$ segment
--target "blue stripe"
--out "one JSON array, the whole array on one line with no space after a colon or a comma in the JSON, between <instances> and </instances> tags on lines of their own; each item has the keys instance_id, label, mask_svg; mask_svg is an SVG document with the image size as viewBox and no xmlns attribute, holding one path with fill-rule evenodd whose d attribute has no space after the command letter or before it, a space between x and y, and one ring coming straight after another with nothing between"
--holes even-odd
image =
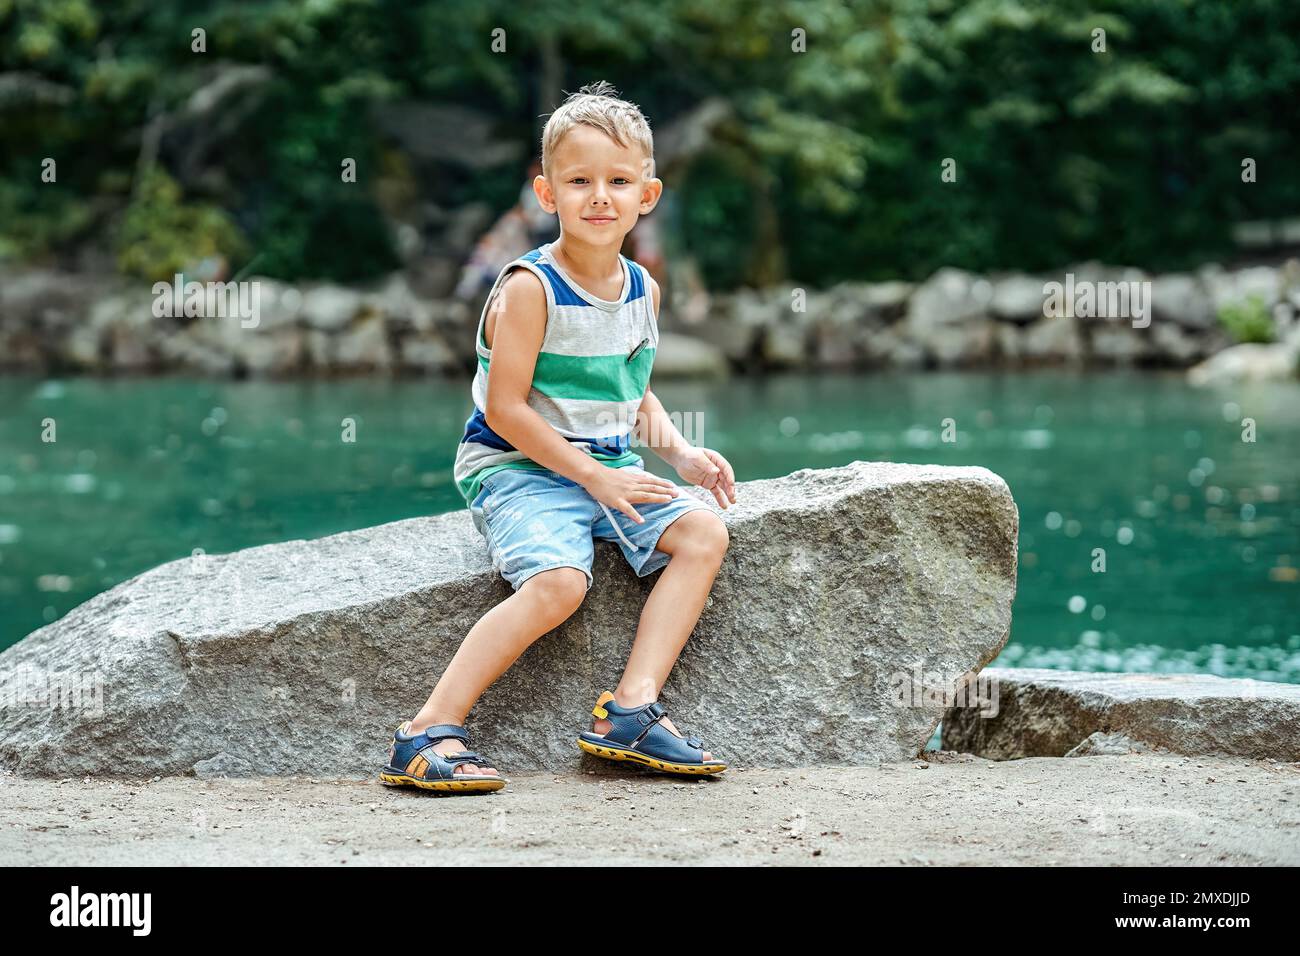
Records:
<instances>
[{"instance_id":1,"label":"blue stripe","mask_svg":"<svg viewBox=\"0 0 1300 956\"><path fill-rule=\"evenodd\" d=\"M514 447L489 427L482 412L477 408L467 421L464 435L460 443L472 442L503 451L517 451Z\"/></svg>"},{"instance_id":2,"label":"blue stripe","mask_svg":"<svg viewBox=\"0 0 1300 956\"><path fill-rule=\"evenodd\" d=\"M476 408L467 421L461 444L472 442L502 451L514 451L518 450L487 425L483 412ZM630 450L630 436L626 435L598 438L579 437L566 439L572 443L577 444L585 443L604 454L619 455Z\"/></svg>"},{"instance_id":3,"label":"blue stripe","mask_svg":"<svg viewBox=\"0 0 1300 956\"><path fill-rule=\"evenodd\" d=\"M557 306L576 306L591 307L589 303L576 294L563 280L551 265L541 262L538 266L546 276L552 287L555 301Z\"/></svg>"},{"instance_id":4,"label":"blue stripe","mask_svg":"<svg viewBox=\"0 0 1300 956\"><path fill-rule=\"evenodd\" d=\"M627 434L620 436L610 436L599 439L569 439L573 442L585 442L602 453L610 455L621 455L630 449L630 438Z\"/></svg>"},{"instance_id":5,"label":"blue stripe","mask_svg":"<svg viewBox=\"0 0 1300 956\"><path fill-rule=\"evenodd\" d=\"M644 282L642 280L642 275L641 268L628 263L628 267L631 278L631 287L627 301L632 301L641 297L645 294Z\"/></svg>"},{"instance_id":6,"label":"blue stripe","mask_svg":"<svg viewBox=\"0 0 1300 956\"><path fill-rule=\"evenodd\" d=\"M552 287L556 305L587 307L592 307L589 303L575 292L549 263L540 262L541 246L521 258L536 265L546 276ZM644 296L646 291L641 269L629 262L620 254L620 258L626 265L630 278L630 287L628 296L625 301L629 303Z\"/></svg>"}]
</instances>

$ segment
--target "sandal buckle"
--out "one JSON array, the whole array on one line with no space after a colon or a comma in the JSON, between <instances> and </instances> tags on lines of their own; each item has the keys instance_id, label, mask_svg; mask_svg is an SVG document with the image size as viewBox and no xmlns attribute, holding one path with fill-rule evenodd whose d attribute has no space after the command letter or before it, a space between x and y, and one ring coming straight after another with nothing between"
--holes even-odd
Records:
<instances>
[{"instance_id":1,"label":"sandal buckle","mask_svg":"<svg viewBox=\"0 0 1300 956\"><path fill-rule=\"evenodd\" d=\"M641 711L637 713L636 718L640 726L644 727L648 727L665 715L666 712L662 705L655 701L645 706Z\"/></svg>"}]
</instances>

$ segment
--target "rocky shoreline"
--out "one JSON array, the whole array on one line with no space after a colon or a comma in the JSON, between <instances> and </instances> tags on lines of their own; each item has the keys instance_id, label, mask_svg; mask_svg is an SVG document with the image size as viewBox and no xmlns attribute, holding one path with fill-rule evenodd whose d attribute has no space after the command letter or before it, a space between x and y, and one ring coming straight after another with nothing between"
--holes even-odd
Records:
<instances>
[{"instance_id":1,"label":"rocky shoreline","mask_svg":"<svg viewBox=\"0 0 1300 956\"><path fill-rule=\"evenodd\" d=\"M1090 262L1042 275L1008 274L985 277L955 269L942 269L924 282L845 283L821 291L782 286L664 303L656 375L704 378L773 370L843 370L957 368L1019 368L1039 366L1188 368L1216 358L1192 378L1203 383L1223 378L1293 377L1300 345L1300 259L1279 265L1229 269L1210 264L1192 273L1157 275ZM473 337L481 306L476 302L423 297L402 271L366 288L248 278L259 287L256 325L235 317L159 316L153 283L40 270L0 272L0 368L44 374L149 374L179 370L212 377L283 378L362 374L463 376L474 370ZM1240 307L1253 299L1274 319L1280 345L1236 345L1217 317L1224 307ZM1093 304L1073 299L1051 316L1044 315L1048 284L1099 291ZM1112 314L1116 292L1136 292L1122 315Z\"/></svg>"}]
</instances>

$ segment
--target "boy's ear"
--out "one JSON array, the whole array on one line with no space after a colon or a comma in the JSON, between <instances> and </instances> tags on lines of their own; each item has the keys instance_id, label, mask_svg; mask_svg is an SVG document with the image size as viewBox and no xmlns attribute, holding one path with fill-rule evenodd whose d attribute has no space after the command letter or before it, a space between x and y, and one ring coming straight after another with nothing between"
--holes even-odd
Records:
<instances>
[{"instance_id":1,"label":"boy's ear","mask_svg":"<svg viewBox=\"0 0 1300 956\"><path fill-rule=\"evenodd\" d=\"M535 195L544 211L554 214L557 210L552 189L548 181L543 175L539 174L534 179L532 183Z\"/></svg>"},{"instance_id":2,"label":"boy's ear","mask_svg":"<svg viewBox=\"0 0 1300 956\"><path fill-rule=\"evenodd\" d=\"M651 178L644 183L639 212L643 215L652 211L657 204L662 194L663 188L662 180L655 178Z\"/></svg>"}]
</instances>

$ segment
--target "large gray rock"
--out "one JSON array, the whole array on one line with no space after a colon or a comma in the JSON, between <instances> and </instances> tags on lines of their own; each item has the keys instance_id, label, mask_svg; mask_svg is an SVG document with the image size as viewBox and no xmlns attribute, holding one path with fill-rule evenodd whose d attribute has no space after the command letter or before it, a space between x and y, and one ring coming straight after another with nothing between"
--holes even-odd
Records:
<instances>
[{"instance_id":1,"label":"large gray rock","mask_svg":"<svg viewBox=\"0 0 1300 956\"><path fill-rule=\"evenodd\" d=\"M729 366L725 355L720 348L690 335L666 332L661 332L654 360L653 370L656 380L666 378L725 379L729 374Z\"/></svg>"},{"instance_id":2,"label":"large gray rock","mask_svg":"<svg viewBox=\"0 0 1300 956\"><path fill-rule=\"evenodd\" d=\"M992 355L997 329L986 313L993 296L993 285L987 280L955 268L945 268L938 271L911 295L903 324L906 338L922 349L927 358L941 367L978 363Z\"/></svg>"},{"instance_id":3,"label":"large gray rock","mask_svg":"<svg viewBox=\"0 0 1300 956\"><path fill-rule=\"evenodd\" d=\"M1207 289L1215 313L1227 306L1244 303L1253 296L1258 296L1269 309L1279 300L1282 286L1282 278L1278 270L1267 266L1249 267L1230 272L1214 263L1201 268L1197 273Z\"/></svg>"},{"instance_id":4,"label":"large gray rock","mask_svg":"<svg viewBox=\"0 0 1300 956\"><path fill-rule=\"evenodd\" d=\"M1154 322L1159 325L1171 322L1197 329L1209 329L1214 327L1216 320L1214 303L1209 289L1199 276L1180 274L1170 274L1153 278L1151 286L1151 304Z\"/></svg>"},{"instance_id":5,"label":"large gray rock","mask_svg":"<svg viewBox=\"0 0 1300 956\"><path fill-rule=\"evenodd\" d=\"M1044 281L1039 278L1017 274L1000 278L995 282L990 307L991 312L998 318L1022 324L1026 324L1044 318L1044 305L1047 297L1044 291Z\"/></svg>"},{"instance_id":6,"label":"large gray rock","mask_svg":"<svg viewBox=\"0 0 1300 956\"><path fill-rule=\"evenodd\" d=\"M510 594L463 510L326 537L170 562L101 594L0 654L0 695L17 701L23 684L85 688L78 707L28 704L0 708L0 768L33 775L267 774L372 775L386 757L392 729L421 706L470 627ZM1017 510L1004 481L984 468L856 462L846 466L739 484L738 501L723 513L732 543L697 627L660 696L680 730L701 735L707 746L736 765L864 764L912 758L924 749L944 711L919 693L898 692L914 673L926 689L948 686L992 661L1007 640L1016 578ZM638 580L611 542L596 542L595 586L570 620L532 645L481 699L467 720L472 740L503 772L577 768L583 758L574 741L599 693L616 685L655 575Z\"/></svg>"},{"instance_id":7,"label":"large gray rock","mask_svg":"<svg viewBox=\"0 0 1300 956\"><path fill-rule=\"evenodd\" d=\"M1079 320L1069 316L1061 315L1041 318L1022 327L1009 322L999 323L997 330L998 344L1003 356L1010 359L1017 359L1026 364L1039 363L1059 363L1080 364L1084 357L1084 344L1079 328Z\"/></svg>"},{"instance_id":8,"label":"large gray rock","mask_svg":"<svg viewBox=\"0 0 1300 956\"><path fill-rule=\"evenodd\" d=\"M1295 334L1286 341L1274 343L1242 343L1231 346L1213 355L1189 369L1186 374L1188 382L1195 386L1235 385L1243 382L1282 381L1300 377L1300 334Z\"/></svg>"},{"instance_id":9,"label":"large gray rock","mask_svg":"<svg viewBox=\"0 0 1300 956\"><path fill-rule=\"evenodd\" d=\"M1107 752L1115 741L1188 755L1221 755L1293 762L1300 759L1300 685L1191 674L1092 673L1041 669L992 668L979 676L989 685L996 707L953 706L944 716L942 735L943 747L998 760L1045 756L1086 755Z\"/></svg>"}]
</instances>

